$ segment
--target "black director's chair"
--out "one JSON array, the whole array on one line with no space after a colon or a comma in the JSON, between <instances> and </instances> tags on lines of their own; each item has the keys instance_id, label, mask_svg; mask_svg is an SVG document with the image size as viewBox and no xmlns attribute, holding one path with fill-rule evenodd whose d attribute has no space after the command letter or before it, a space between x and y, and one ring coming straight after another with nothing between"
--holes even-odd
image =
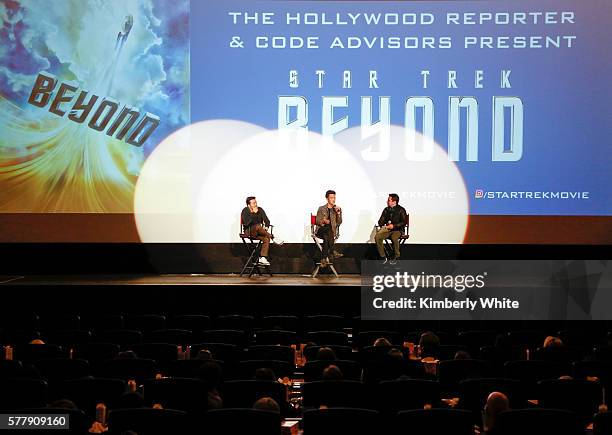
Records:
<instances>
[{"instance_id":1,"label":"black director's chair","mask_svg":"<svg viewBox=\"0 0 612 435\"><path fill-rule=\"evenodd\" d=\"M263 270L272 276L269 265L263 265L258 262L261 255L261 241L256 237L252 237L245 227L243 225L241 220L240 228L240 232L239 236L247 250L249 256L240 274L241 277L246 273L248 273L248 277L252 277L255 272L261 277ZM267 229L269 234L273 237L273 226L271 225L265 229Z\"/></svg>"},{"instance_id":2,"label":"black director's chair","mask_svg":"<svg viewBox=\"0 0 612 435\"><path fill-rule=\"evenodd\" d=\"M402 247L409 238L409 213L406 214L405 226L402 228L401 233L399 240L400 248ZM387 237L384 241L385 252L388 258L393 258L394 254L393 243L390 237ZM375 230L377 231L381 229L382 227L378 225L375 225Z\"/></svg>"},{"instance_id":3,"label":"black director's chair","mask_svg":"<svg viewBox=\"0 0 612 435\"><path fill-rule=\"evenodd\" d=\"M325 265L322 264L323 257L322 256L323 252L323 248L320 241L321 240L316 234L317 230L316 219L316 215L311 215L311 236L319 250L322 258L317 262L313 271L311 275L312 278L316 278L321 268L329 267L331 271L332 271L336 278L339 276L334 266L332 260ZM334 239L337 240L339 236L339 226L338 224L336 231Z\"/></svg>"}]
</instances>

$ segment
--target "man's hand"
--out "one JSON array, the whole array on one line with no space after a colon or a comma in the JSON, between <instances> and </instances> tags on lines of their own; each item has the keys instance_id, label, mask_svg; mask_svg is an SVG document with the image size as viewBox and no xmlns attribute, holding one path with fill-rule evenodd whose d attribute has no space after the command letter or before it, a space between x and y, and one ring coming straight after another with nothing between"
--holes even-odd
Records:
<instances>
[{"instance_id":1,"label":"man's hand","mask_svg":"<svg viewBox=\"0 0 612 435\"><path fill-rule=\"evenodd\" d=\"M328 219L324 218L323 220L322 218L322 223L323 225L328 224L329 224L332 222Z\"/></svg>"},{"instance_id":2,"label":"man's hand","mask_svg":"<svg viewBox=\"0 0 612 435\"><path fill-rule=\"evenodd\" d=\"M392 230L394 228L393 224L388 224L384 227L390 230Z\"/></svg>"},{"instance_id":3,"label":"man's hand","mask_svg":"<svg viewBox=\"0 0 612 435\"><path fill-rule=\"evenodd\" d=\"M253 207L249 206L250 211L253 213L257 213L258 211L258 207Z\"/></svg>"},{"instance_id":4,"label":"man's hand","mask_svg":"<svg viewBox=\"0 0 612 435\"><path fill-rule=\"evenodd\" d=\"M343 210L339 207L335 207L335 210L338 215L340 215L342 211Z\"/></svg>"}]
</instances>

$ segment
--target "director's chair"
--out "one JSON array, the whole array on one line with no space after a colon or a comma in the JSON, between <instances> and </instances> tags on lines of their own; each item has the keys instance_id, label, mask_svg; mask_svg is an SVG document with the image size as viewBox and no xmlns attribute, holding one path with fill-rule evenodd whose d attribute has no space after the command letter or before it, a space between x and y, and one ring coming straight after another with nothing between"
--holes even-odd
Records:
<instances>
[{"instance_id":1,"label":"director's chair","mask_svg":"<svg viewBox=\"0 0 612 435\"><path fill-rule=\"evenodd\" d=\"M320 240L322 240L316 234L318 227L316 223L316 215L311 214L310 218L311 228L311 236L321 254L321 258L317 263L316 261L315 267L311 275L312 278L316 278L319 272L322 267L324 268L329 267L337 279L339 276L334 266L332 261L331 261L325 265L322 264L323 256L323 249ZM337 240L339 236L339 225L338 225L335 232L334 240Z\"/></svg>"},{"instance_id":2,"label":"director's chair","mask_svg":"<svg viewBox=\"0 0 612 435\"><path fill-rule=\"evenodd\" d=\"M260 277L263 270L271 276L273 276L270 270L270 266L268 265L259 264L259 260L261 251L261 241L256 237L252 237L243 224L241 219L239 237L240 237L246 249L249 256L240 274L241 278L246 272L250 278L256 271ZM273 225L271 225L265 229L267 229L269 234L273 237Z\"/></svg>"},{"instance_id":3,"label":"director's chair","mask_svg":"<svg viewBox=\"0 0 612 435\"><path fill-rule=\"evenodd\" d=\"M400 248L402 247L409 238L409 213L406 214L405 226L402 228L401 233L399 240ZM393 244L391 239L388 237L384 239L384 246L385 252L388 258L393 258L394 254ZM375 225L376 232L381 229L381 226Z\"/></svg>"}]
</instances>

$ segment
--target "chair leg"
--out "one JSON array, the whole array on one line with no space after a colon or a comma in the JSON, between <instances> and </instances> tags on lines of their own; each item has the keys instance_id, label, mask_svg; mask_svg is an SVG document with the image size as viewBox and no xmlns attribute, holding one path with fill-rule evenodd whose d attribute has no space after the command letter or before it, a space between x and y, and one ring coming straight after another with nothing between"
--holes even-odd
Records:
<instances>
[{"instance_id":1,"label":"chair leg","mask_svg":"<svg viewBox=\"0 0 612 435\"><path fill-rule=\"evenodd\" d=\"M248 244L244 238L243 237L242 241L249 253L249 256L242 269L240 273L240 277L242 277L251 264L252 263L252 259L255 251L255 248L250 246L249 243Z\"/></svg>"},{"instance_id":2,"label":"chair leg","mask_svg":"<svg viewBox=\"0 0 612 435\"><path fill-rule=\"evenodd\" d=\"M314 270L311 275L312 278L316 278L320 270L321 266L320 264L317 264Z\"/></svg>"},{"instance_id":3,"label":"chair leg","mask_svg":"<svg viewBox=\"0 0 612 435\"><path fill-rule=\"evenodd\" d=\"M333 264L330 264L329 267L332 271L337 279L339 276Z\"/></svg>"}]
</instances>

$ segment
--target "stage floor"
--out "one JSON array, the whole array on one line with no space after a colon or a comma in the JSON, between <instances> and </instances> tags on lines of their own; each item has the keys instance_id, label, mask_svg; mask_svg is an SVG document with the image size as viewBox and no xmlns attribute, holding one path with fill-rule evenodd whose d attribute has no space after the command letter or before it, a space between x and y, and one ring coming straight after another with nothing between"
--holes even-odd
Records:
<instances>
[{"instance_id":1,"label":"stage floor","mask_svg":"<svg viewBox=\"0 0 612 435\"><path fill-rule=\"evenodd\" d=\"M167 274L163 275L69 275L53 276L49 275L21 276L0 276L0 285L19 285L35 286L56 285L65 286L110 285L114 286L127 285L153 285L158 286L171 285L248 286L254 285L261 286L344 286L356 287L361 285L360 275L340 275L337 279L332 275L320 275L314 279L307 275L290 274L269 276L254 276L250 278L236 274Z\"/></svg>"}]
</instances>

